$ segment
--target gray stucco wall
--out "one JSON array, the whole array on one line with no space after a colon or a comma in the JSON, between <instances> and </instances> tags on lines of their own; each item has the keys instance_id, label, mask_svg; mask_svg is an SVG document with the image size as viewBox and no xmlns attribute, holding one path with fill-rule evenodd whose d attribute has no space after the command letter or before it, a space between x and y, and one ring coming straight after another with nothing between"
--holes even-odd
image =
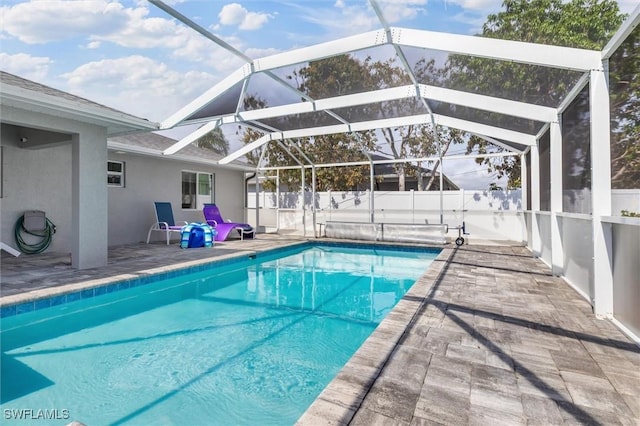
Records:
<instances>
[{"instance_id":1,"label":"gray stucco wall","mask_svg":"<svg viewBox=\"0 0 640 426\"><path fill-rule=\"evenodd\" d=\"M17 220L27 210L42 210L56 226L57 231L48 250L59 252L70 252L72 231L71 223L72 211L72 147L70 142L55 146L37 149L24 149L19 147L14 126L2 126L1 139L2 143L3 191L1 202L1 240L15 248L14 227Z\"/></svg>"},{"instance_id":2,"label":"gray stucco wall","mask_svg":"<svg viewBox=\"0 0 640 426\"><path fill-rule=\"evenodd\" d=\"M181 171L186 170L215 173L215 199L225 217L236 221L244 220L244 184L242 172L224 169L181 161L127 154L121 156L110 151L108 155L109 160L124 161L126 166L126 188L108 187L108 199L99 207L108 211L108 246L144 242L149 228L155 220L153 201L172 201L176 220L197 221L204 220L200 210L182 210L180 205L181 191ZM19 144L15 126L1 126L3 195L0 201L0 211L1 241L15 248L14 227L17 220L26 210L42 210L56 226L57 231L47 252L69 253L72 249L73 228L72 217L72 146L70 142L37 149L22 149ZM106 187L106 164L94 172L105 176L103 181ZM154 233L154 240L160 237L159 233Z\"/></svg>"},{"instance_id":3,"label":"gray stucco wall","mask_svg":"<svg viewBox=\"0 0 640 426\"><path fill-rule=\"evenodd\" d=\"M109 223L109 246L141 242L146 240L148 229L155 220L153 201L168 201L172 203L175 221L200 222L204 220L201 210L182 210L181 205L181 172L185 170L210 173L215 174L215 200L225 218L237 221L244 220L244 184L242 172L219 168L211 166L167 159L163 159L131 154L117 154L110 151L109 160L125 162L125 188L108 187ZM160 233L154 231L151 241L159 241L163 238Z\"/></svg>"}]
</instances>

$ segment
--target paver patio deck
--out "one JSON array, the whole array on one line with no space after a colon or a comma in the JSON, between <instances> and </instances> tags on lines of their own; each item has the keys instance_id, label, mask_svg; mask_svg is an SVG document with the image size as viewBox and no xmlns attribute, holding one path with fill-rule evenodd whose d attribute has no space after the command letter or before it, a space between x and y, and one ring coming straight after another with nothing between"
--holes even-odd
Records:
<instances>
[{"instance_id":1,"label":"paver patio deck","mask_svg":"<svg viewBox=\"0 0 640 426\"><path fill-rule=\"evenodd\" d=\"M640 349L608 320L596 320L589 304L561 279L551 275L548 267L522 247L469 245L458 248L446 248L430 268L410 290L300 419L300 425L350 424L354 425L499 424L577 424L640 425ZM239 256L300 241L297 237L261 235L255 240L229 241L210 249L183 250L161 244L135 245L110 249L108 267L77 271L71 269L69 256L46 255L16 258L2 257L0 291L2 304L42 295L70 285L112 281L128 274L142 274L210 260L214 257Z\"/></svg>"}]
</instances>

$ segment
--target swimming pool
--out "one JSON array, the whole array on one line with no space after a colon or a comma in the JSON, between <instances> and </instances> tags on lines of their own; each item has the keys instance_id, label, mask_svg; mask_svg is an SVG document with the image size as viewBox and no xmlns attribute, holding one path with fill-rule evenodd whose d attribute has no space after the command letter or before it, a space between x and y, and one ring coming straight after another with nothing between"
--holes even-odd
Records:
<instances>
[{"instance_id":1,"label":"swimming pool","mask_svg":"<svg viewBox=\"0 0 640 426\"><path fill-rule=\"evenodd\" d=\"M306 245L275 253L262 254L255 259L220 265L207 270L2 319L2 405L4 417L49 415L49 424L66 424L73 420L95 424L293 424L436 256L438 251L339 245Z\"/></svg>"}]
</instances>

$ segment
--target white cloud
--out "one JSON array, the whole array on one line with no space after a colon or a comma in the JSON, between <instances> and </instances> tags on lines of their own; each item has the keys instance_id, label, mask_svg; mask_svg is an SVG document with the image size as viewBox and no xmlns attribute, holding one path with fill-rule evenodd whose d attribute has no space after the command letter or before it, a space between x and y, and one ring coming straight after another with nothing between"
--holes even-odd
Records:
<instances>
[{"instance_id":1,"label":"white cloud","mask_svg":"<svg viewBox=\"0 0 640 426\"><path fill-rule=\"evenodd\" d=\"M20 3L12 6L5 6L0 8L3 24L3 31L25 43L35 44L68 39L78 36L89 34L111 33L120 31L129 21L132 16L143 14L146 9L125 9L121 4L102 0L80 1L61 1L51 0Z\"/></svg>"},{"instance_id":2,"label":"white cloud","mask_svg":"<svg viewBox=\"0 0 640 426\"><path fill-rule=\"evenodd\" d=\"M63 75L67 80L70 92L122 111L154 121L160 121L166 118L208 89L215 83L215 78L211 74L197 71L179 72L172 70L165 64L143 56L134 55L126 57L92 62L83 65Z\"/></svg>"},{"instance_id":3,"label":"white cloud","mask_svg":"<svg viewBox=\"0 0 640 426\"><path fill-rule=\"evenodd\" d=\"M36 81L42 81L46 78L50 66L54 63L49 57L37 57L22 53L11 55L4 53L0 53L0 62L4 71L18 75L24 78Z\"/></svg>"},{"instance_id":4,"label":"white cloud","mask_svg":"<svg viewBox=\"0 0 640 426\"><path fill-rule=\"evenodd\" d=\"M77 37L85 38L91 41L109 41L124 47L137 48L151 48L162 47L175 49L189 42L190 38L203 38L191 30L179 25L174 21L162 18L148 17L149 11L147 7L125 8L120 3L103 0L79 1L59 1L54 0L21 3L14 6L0 8L3 18L4 32L28 44L37 44L71 39Z\"/></svg>"},{"instance_id":5,"label":"white cloud","mask_svg":"<svg viewBox=\"0 0 640 426\"><path fill-rule=\"evenodd\" d=\"M384 18L388 23L393 24L401 21L405 19L413 19L421 13L425 13L424 5L426 7L427 0L392 0L388 1L384 1L380 2Z\"/></svg>"},{"instance_id":6,"label":"white cloud","mask_svg":"<svg viewBox=\"0 0 640 426\"><path fill-rule=\"evenodd\" d=\"M150 16L148 7L125 8L120 3L103 0L79 1L59 1L53 0L29 2L0 8L0 13L3 17L4 30L6 34L29 44L41 44L80 37L85 39L86 43L78 43L88 49L104 48L106 43L113 43L122 47L136 49L162 49L169 55L179 60L196 63L200 62L222 72L237 68L241 62L236 58L190 28L182 25L173 20ZM254 14L246 13L242 25L257 25Z\"/></svg>"},{"instance_id":7,"label":"white cloud","mask_svg":"<svg viewBox=\"0 0 640 426\"><path fill-rule=\"evenodd\" d=\"M364 32L379 28L381 24L374 12L366 3L356 4L342 0L338 0L330 7L321 9L308 7L299 4L295 5L301 10L301 18L306 21L322 27L330 34L332 39ZM407 19L413 19L422 14L426 14L426 8L427 0L383 0L379 2L385 20L392 25Z\"/></svg>"},{"instance_id":8,"label":"white cloud","mask_svg":"<svg viewBox=\"0 0 640 426\"><path fill-rule=\"evenodd\" d=\"M348 5L341 1L337 1L333 6L322 9L308 7L301 5L296 5L300 10L300 19L321 27L331 34L331 40L345 36L361 33L380 26L379 22L375 15L363 5ZM294 35L292 36L299 40L303 35Z\"/></svg>"},{"instance_id":9,"label":"white cloud","mask_svg":"<svg viewBox=\"0 0 640 426\"><path fill-rule=\"evenodd\" d=\"M274 48L268 48L264 49L258 48L248 48L245 53L248 56L252 58L260 58L281 53L281 50Z\"/></svg>"},{"instance_id":10,"label":"white cloud","mask_svg":"<svg viewBox=\"0 0 640 426\"><path fill-rule=\"evenodd\" d=\"M493 13L501 10L503 0L447 0L447 3L457 5L466 10L480 11L486 14Z\"/></svg>"},{"instance_id":11,"label":"white cloud","mask_svg":"<svg viewBox=\"0 0 640 426\"><path fill-rule=\"evenodd\" d=\"M235 3L231 3L224 6L218 16L222 25L238 25L243 21L244 17L248 12L246 9L239 4Z\"/></svg>"},{"instance_id":12,"label":"white cloud","mask_svg":"<svg viewBox=\"0 0 640 426\"><path fill-rule=\"evenodd\" d=\"M238 26L239 29L244 30L256 30L262 28L262 26L268 22L272 15L266 13L252 12L249 11L241 5L237 3L232 3L224 6L219 14L220 24L230 26Z\"/></svg>"}]
</instances>

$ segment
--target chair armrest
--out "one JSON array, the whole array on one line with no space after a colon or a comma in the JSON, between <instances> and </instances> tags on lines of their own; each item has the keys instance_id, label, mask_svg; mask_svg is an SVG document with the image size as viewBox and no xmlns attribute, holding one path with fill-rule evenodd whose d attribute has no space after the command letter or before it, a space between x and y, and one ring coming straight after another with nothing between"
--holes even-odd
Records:
<instances>
[{"instance_id":1,"label":"chair armrest","mask_svg":"<svg viewBox=\"0 0 640 426\"><path fill-rule=\"evenodd\" d=\"M217 221L216 221L212 219L213 220L206 220L207 224L215 228L217 225Z\"/></svg>"}]
</instances>

